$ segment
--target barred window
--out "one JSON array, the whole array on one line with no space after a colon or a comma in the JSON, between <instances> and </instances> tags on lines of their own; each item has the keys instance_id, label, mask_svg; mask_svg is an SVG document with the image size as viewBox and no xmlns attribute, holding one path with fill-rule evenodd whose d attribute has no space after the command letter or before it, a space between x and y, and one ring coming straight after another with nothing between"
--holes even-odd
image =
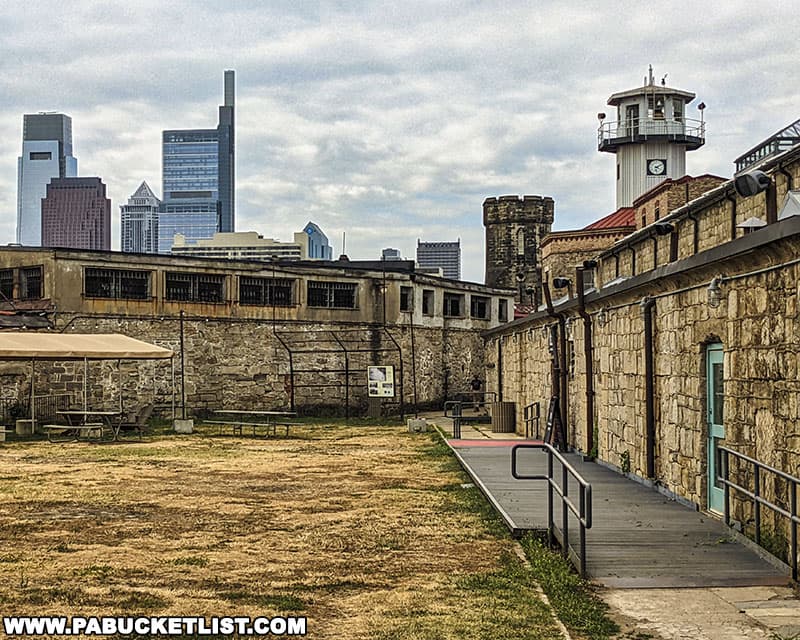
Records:
<instances>
[{"instance_id":1,"label":"barred window","mask_svg":"<svg viewBox=\"0 0 800 640\"><path fill-rule=\"evenodd\" d=\"M443 315L446 317L464 317L464 295L462 294L444 293L444 298Z\"/></svg>"},{"instance_id":2,"label":"barred window","mask_svg":"<svg viewBox=\"0 0 800 640\"><path fill-rule=\"evenodd\" d=\"M13 297L13 290L14 274L13 269L9 269L0 271L0 297L3 300L11 300Z\"/></svg>"},{"instance_id":3,"label":"barred window","mask_svg":"<svg viewBox=\"0 0 800 640\"><path fill-rule=\"evenodd\" d=\"M140 271L93 268L86 267L84 275L84 289L86 297L99 298L128 299L144 300L150 296L150 271Z\"/></svg>"},{"instance_id":4,"label":"barred window","mask_svg":"<svg viewBox=\"0 0 800 640\"><path fill-rule=\"evenodd\" d=\"M175 272L166 272L166 300L176 301L224 303L224 275Z\"/></svg>"},{"instance_id":5,"label":"barred window","mask_svg":"<svg viewBox=\"0 0 800 640\"><path fill-rule=\"evenodd\" d=\"M489 319L490 299L486 297L472 295L470 301L470 314L472 318L483 319Z\"/></svg>"},{"instance_id":6,"label":"barred window","mask_svg":"<svg viewBox=\"0 0 800 640\"><path fill-rule=\"evenodd\" d=\"M353 283L308 281L307 286L307 304L311 307L321 307L345 309L352 309L356 308L357 296L356 297L357 284Z\"/></svg>"},{"instance_id":7,"label":"barred window","mask_svg":"<svg viewBox=\"0 0 800 640\"><path fill-rule=\"evenodd\" d=\"M434 315L434 300L435 292L432 290L423 290L422 305L422 311L423 315L431 316Z\"/></svg>"},{"instance_id":8,"label":"barred window","mask_svg":"<svg viewBox=\"0 0 800 640\"><path fill-rule=\"evenodd\" d=\"M43 278L41 265L36 267L28 267L20 269L20 299L25 300L37 299L42 298L42 282Z\"/></svg>"},{"instance_id":9,"label":"barred window","mask_svg":"<svg viewBox=\"0 0 800 640\"><path fill-rule=\"evenodd\" d=\"M282 279L241 277L239 281L239 300L241 305L278 306L291 306L293 302L294 279Z\"/></svg>"},{"instance_id":10,"label":"barred window","mask_svg":"<svg viewBox=\"0 0 800 640\"><path fill-rule=\"evenodd\" d=\"M413 287L406 287L400 286L400 311L408 312L413 311Z\"/></svg>"}]
</instances>

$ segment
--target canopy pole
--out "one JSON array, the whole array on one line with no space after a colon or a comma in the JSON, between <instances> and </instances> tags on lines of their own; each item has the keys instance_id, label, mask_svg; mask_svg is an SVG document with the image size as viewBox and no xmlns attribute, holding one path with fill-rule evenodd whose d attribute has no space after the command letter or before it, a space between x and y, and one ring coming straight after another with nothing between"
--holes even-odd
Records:
<instances>
[{"instance_id":1,"label":"canopy pole","mask_svg":"<svg viewBox=\"0 0 800 640\"><path fill-rule=\"evenodd\" d=\"M35 425L35 358L32 358L31 363L31 374L30 397L30 418L32 426Z\"/></svg>"},{"instance_id":2,"label":"canopy pole","mask_svg":"<svg viewBox=\"0 0 800 640\"><path fill-rule=\"evenodd\" d=\"M88 358L84 357L84 371L83 408L84 412L88 410Z\"/></svg>"},{"instance_id":3,"label":"canopy pole","mask_svg":"<svg viewBox=\"0 0 800 640\"><path fill-rule=\"evenodd\" d=\"M184 334L184 310L181 308L179 317L180 339L181 374L181 403L182 419L186 419L186 409L185 402L186 404L185 391L185 357Z\"/></svg>"},{"instance_id":4,"label":"canopy pole","mask_svg":"<svg viewBox=\"0 0 800 640\"><path fill-rule=\"evenodd\" d=\"M119 403L119 407L120 419L122 419L123 402L122 393L122 378L121 363L121 359L118 359L118 387Z\"/></svg>"},{"instance_id":5,"label":"canopy pole","mask_svg":"<svg viewBox=\"0 0 800 640\"><path fill-rule=\"evenodd\" d=\"M174 421L176 417L176 405L175 372L175 357L173 353L171 360L172 396L172 420Z\"/></svg>"}]
</instances>

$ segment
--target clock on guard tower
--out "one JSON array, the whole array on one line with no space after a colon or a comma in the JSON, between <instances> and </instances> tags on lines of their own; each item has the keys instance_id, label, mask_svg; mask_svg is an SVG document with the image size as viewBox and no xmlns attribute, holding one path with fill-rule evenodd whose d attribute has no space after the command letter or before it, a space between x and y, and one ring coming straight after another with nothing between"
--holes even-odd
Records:
<instances>
[{"instance_id":1,"label":"clock on guard tower","mask_svg":"<svg viewBox=\"0 0 800 640\"><path fill-rule=\"evenodd\" d=\"M662 176L666 175L666 159L652 159L647 161L647 176Z\"/></svg>"}]
</instances>

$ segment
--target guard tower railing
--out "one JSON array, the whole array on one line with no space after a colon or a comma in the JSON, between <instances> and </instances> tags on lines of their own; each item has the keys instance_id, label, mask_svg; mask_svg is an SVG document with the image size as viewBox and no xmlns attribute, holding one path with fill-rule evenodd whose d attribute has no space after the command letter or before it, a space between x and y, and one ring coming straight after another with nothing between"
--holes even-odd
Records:
<instances>
[{"instance_id":1,"label":"guard tower railing","mask_svg":"<svg viewBox=\"0 0 800 640\"><path fill-rule=\"evenodd\" d=\"M727 526L731 526L731 498L734 493L750 500L753 506L754 541L760 546L762 545L762 506L781 516L789 523L788 558L793 580L798 580L798 526L799 522L797 496L800 479L727 447L719 446L717 450L719 457L718 471L716 480L723 486L724 500L724 520ZM763 496L763 486L767 484L774 487L780 483L785 483L788 495L788 507ZM787 558L778 558L785 562Z\"/></svg>"},{"instance_id":2,"label":"guard tower railing","mask_svg":"<svg viewBox=\"0 0 800 640\"><path fill-rule=\"evenodd\" d=\"M586 531L592 527L592 487L569 463L554 447L544 443L518 444L512 448L512 459L511 472L514 479L543 481L547 483L547 526L548 542L552 546L555 540L560 537L562 555L573 563L579 570L582 577L586 577ZM519 471L518 453L524 450L540 450L546 455L546 473L528 474ZM570 536L570 514L577 520L579 532L578 549L574 548ZM555 497L561 501L561 523L557 522L554 512ZM570 492L570 481L577 490L577 503L574 494ZM560 472L556 474L555 467L556 462L560 468Z\"/></svg>"}]
</instances>

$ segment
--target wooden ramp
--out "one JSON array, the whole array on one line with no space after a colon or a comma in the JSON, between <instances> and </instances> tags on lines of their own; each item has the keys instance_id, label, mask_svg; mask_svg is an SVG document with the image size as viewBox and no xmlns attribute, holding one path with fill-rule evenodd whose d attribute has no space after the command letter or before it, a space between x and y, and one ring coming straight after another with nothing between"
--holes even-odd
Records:
<instances>
[{"instance_id":1,"label":"wooden ramp","mask_svg":"<svg viewBox=\"0 0 800 640\"><path fill-rule=\"evenodd\" d=\"M749 547L733 539L729 529L713 517L696 511L598 464L583 461L579 456L567 454L566 459L592 486L593 526L587 533L587 576L609 587L625 588L755 586L788 584L788 573L763 558ZM451 440L450 444L464 468L493 504L514 534L533 529L546 529L546 486L544 482L516 480L511 476L511 448L515 442L502 443ZM529 449L520 456L520 471L528 474L545 473L546 455ZM561 517L560 502L556 502L555 517L558 522ZM577 526L573 520L570 526L577 545Z\"/></svg>"}]
</instances>

